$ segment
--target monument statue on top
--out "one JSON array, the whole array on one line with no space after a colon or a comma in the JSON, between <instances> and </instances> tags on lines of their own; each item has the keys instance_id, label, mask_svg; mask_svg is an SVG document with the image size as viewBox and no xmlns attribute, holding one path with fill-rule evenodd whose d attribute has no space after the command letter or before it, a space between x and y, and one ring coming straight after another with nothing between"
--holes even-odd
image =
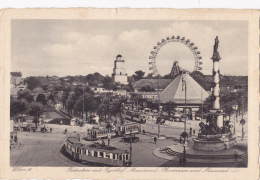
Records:
<instances>
[{"instance_id":1,"label":"monument statue on top","mask_svg":"<svg viewBox=\"0 0 260 180\"><path fill-rule=\"evenodd\" d=\"M213 50L213 57L212 58L214 62L214 58L216 60L220 60L221 59L218 51L218 45L219 43L218 36L216 36L215 41L214 47Z\"/></svg>"},{"instance_id":2,"label":"monument statue on top","mask_svg":"<svg viewBox=\"0 0 260 180\"><path fill-rule=\"evenodd\" d=\"M219 44L218 36L216 36L215 41L214 49L214 53L212 54L219 52L217 51L218 47L218 42Z\"/></svg>"}]
</instances>

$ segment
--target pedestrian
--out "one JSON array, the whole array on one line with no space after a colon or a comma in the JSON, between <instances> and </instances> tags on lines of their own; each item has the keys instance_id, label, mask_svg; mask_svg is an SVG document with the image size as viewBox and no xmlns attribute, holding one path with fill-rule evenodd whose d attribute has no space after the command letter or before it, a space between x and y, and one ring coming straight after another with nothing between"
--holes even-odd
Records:
<instances>
[{"instance_id":1,"label":"pedestrian","mask_svg":"<svg viewBox=\"0 0 260 180\"><path fill-rule=\"evenodd\" d=\"M190 131L190 136L192 136L192 131Z\"/></svg>"},{"instance_id":2,"label":"pedestrian","mask_svg":"<svg viewBox=\"0 0 260 180\"><path fill-rule=\"evenodd\" d=\"M193 135L195 135L195 128L193 131Z\"/></svg>"},{"instance_id":3,"label":"pedestrian","mask_svg":"<svg viewBox=\"0 0 260 180\"><path fill-rule=\"evenodd\" d=\"M238 154L236 150L234 153L234 158L237 162L238 156Z\"/></svg>"},{"instance_id":4,"label":"pedestrian","mask_svg":"<svg viewBox=\"0 0 260 180\"><path fill-rule=\"evenodd\" d=\"M102 146L105 147L105 143L103 139L102 140Z\"/></svg>"},{"instance_id":5,"label":"pedestrian","mask_svg":"<svg viewBox=\"0 0 260 180\"><path fill-rule=\"evenodd\" d=\"M155 145L157 140L156 136L155 135L154 139Z\"/></svg>"},{"instance_id":6,"label":"pedestrian","mask_svg":"<svg viewBox=\"0 0 260 180\"><path fill-rule=\"evenodd\" d=\"M52 128L50 128L50 132L52 132Z\"/></svg>"},{"instance_id":7,"label":"pedestrian","mask_svg":"<svg viewBox=\"0 0 260 180\"><path fill-rule=\"evenodd\" d=\"M182 142L182 138L180 136L180 145Z\"/></svg>"},{"instance_id":8,"label":"pedestrian","mask_svg":"<svg viewBox=\"0 0 260 180\"><path fill-rule=\"evenodd\" d=\"M110 145L110 141L111 135L109 134L107 135L108 141L108 147Z\"/></svg>"},{"instance_id":9,"label":"pedestrian","mask_svg":"<svg viewBox=\"0 0 260 180\"><path fill-rule=\"evenodd\" d=\"M145 135L145 130L143 128L143 135Z\"/></svg>"},{"instance_id":10,"label":"pedestrian","mask_svg":"<svg viewBox=\"0 0 260 180\"><path fill-rule=\"evenodd\" d=\"M179 160L179 164L182 165L182 157L180 157Z\"/></svg>"}]
</instances>

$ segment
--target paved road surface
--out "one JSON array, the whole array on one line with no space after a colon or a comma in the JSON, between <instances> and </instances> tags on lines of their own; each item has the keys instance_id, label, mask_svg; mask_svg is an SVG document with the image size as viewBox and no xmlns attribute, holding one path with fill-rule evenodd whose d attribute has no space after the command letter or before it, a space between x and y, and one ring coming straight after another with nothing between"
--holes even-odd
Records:
<instances>
[{"instance_id":1,"label":"paved road surface","mask_svg":"<svg viewBox=\"0 0 260 180\"><path fill-rule=\"evenodd\" d=\"M63 155L60 150L63 145L65 138L66 140L67 135L63 134L64 130L68 128L68 133L71 133L75 131L82 134L86 133L88 127L92 127L89 125L84 127L80 127L63 125L53 125L49 124L48 126L53 128L53 132L45 134L40 132L18 132L18 138L22 145L17 149L15 148L11 150L11 154L10 161L11 166L51 166L72 167L87 166L86 164L82 164L72 161ZM176 167L181 166L175 161L171 161L160 158L153 155L153 152L155 149L162 148L169 146L179 141L179 136L183 131L183 127L176 127L169 125L161 125L161 136L165 138L159 139L155 145L153 138L158 132L158 125L150 122L146 123L147 124L142 124L142 128L144 128L147 133L145 135L139 134L140 142L133 143L133 154L132 158L134 167L158 167L162 166L167 167L173 166ZM210 167L224 167L228 166L232 167L239 166L243 166L247 163L247 159L245 159L242 164L203 164L191 163L187 162L186 166L197 167ZM129 143L124 143L120 142L121 138L113 138L111 141L111 146L115 146L129 151ZM241 126L237 130L239 135L241 127ZM248 138L245 138L244 143L246 144ZM194 127L196 128L196 135L198 131L198 127ZM244 129L246 132L247 127L245 125ZM236 125L239 127L239 124ZM189 126L186 127L189 129Z\"/></svg>"}]
</instances>

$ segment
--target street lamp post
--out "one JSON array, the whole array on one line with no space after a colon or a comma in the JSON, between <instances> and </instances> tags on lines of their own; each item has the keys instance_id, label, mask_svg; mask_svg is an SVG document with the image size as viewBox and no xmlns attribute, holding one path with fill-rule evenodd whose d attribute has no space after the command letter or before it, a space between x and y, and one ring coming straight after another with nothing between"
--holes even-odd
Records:
<instances>
[{"instance_id":1,"label":"street lamp post","mask_svg":"<svg viewBox=\"0 0 260 180\"><path fill-rule=\"evenodd\" d=\"M130 129L130 164L132 164L132 129Z\"/></svg>"},{"instance_id":2,"label":"street lamp post","mask_svg":"<svg viewBox=\"0 0 260 180\"><path fill-rule=\"evenodd\" d=\"M182 91L184 88L185 94L185 104L184 113L185 117L184 128L184 144L183 148L184 146L183 157L183 163L185 166L186 158L186 117L187 119L186 114L186 97L187 91L186 82L182 76Z\"/></svg>"},{"instance_id":3,"label":"street lamp post","mask_svg":"<svg viewBox=\"0 0 260 180\"><path fill-rule=\"evenodd\" d=\"M233 134L235 134L235 126L236 122L237 114L238 105L235 105L231 108L235 111L234 120L234 129Z\"/></svg>"}]
</instances>

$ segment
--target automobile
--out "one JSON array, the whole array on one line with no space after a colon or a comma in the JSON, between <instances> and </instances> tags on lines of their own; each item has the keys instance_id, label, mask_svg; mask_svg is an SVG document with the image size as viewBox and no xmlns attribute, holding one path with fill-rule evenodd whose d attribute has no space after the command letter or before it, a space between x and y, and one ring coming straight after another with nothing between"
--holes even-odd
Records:
<instances>
[{"instance_id":1,"label":"automobile","mask_svg":"<svg viewBox=\"0 0 260 180\"><path fill-rule=\"evenodd\" d=\"M30 124L26 123L22 123L20 124L15 124L14 127L15 130L18 130L22 132L23 131L27 131L34 132L38 129L36 129L36 125L33 123Z\"/></svg>"},{"instance_id":2,"label":"automobile","mask_svg":"<svg viewBox=\"0 0 260 180\"><path fill-rule=\"evenodd\" d=\"M36 124L29 124L26 126L26 130L32 132L36 132L37 128L36 129Z\"/></svg>"},{"instance_id":3,"label":"automobile","mask_svg":"<svg viewBox=\"0 0 260 180\"><path fill-rule=\"evenodd\" d=\"M52 129L48 127L43 126L42 128L41 126L41 132L44 133L51 133L52 131Z\"/></svg>"}]
</instances>

